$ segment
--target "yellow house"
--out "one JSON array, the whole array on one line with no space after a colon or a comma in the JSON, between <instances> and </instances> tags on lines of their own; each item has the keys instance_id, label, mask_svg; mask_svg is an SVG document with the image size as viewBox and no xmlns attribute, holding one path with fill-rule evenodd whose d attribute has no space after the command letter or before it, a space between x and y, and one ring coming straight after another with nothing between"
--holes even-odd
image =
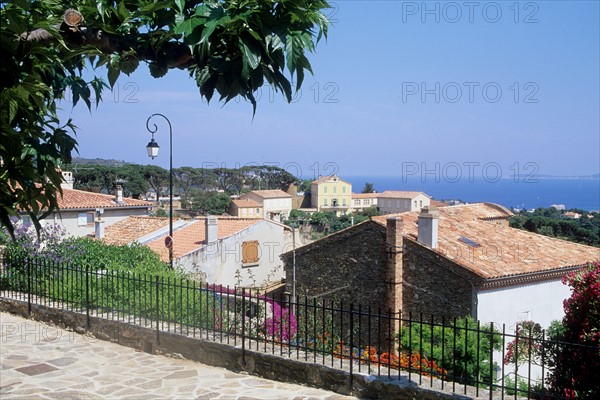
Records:
<instances>
[{"instance_id":1,"label":"yellow house","mask_svg":"<svg viewBox=\"0 0 600 400\"><path fill-rule=\"evenodd\" d=\"M311 183L311 206L319 211L334 211L338 214L347 212L351 208L352 202L352 185L348 182L341 179L336 175L320 177Z\"/></svg>"}]
</instances>

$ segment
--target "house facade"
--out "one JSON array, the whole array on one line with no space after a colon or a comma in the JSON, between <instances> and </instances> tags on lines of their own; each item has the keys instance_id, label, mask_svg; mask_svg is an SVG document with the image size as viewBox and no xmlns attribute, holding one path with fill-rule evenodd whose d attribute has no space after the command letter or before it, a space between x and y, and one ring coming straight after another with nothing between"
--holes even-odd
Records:
<instances>
[{"instance_id":1,"label":"house facade","mask_svg":"<svg viewBox=\"0 0 600 400\"><path fill-rule=\"evenodd\" d=\"M260 218L204 217L191 220L178 220L174 222L173 243L174 266L194 275L204 282L226 286L271 289L281 285L284 272L280 255L293 249L293 232L285 226L276 222ZM159 255L163 261L169 262L169 252L164 243L169 231L167 218L152 218L133 217L107 228L104 240L109 243L122 244L137 242L147 246ZM135 231L139 232L136 238Z\"/></svg>"},{"instance_id":2,"label":"house facade","mask_svg":"<svg viewBox=\"0 0 600 400\"><path fill-rule=\"evenodd\" d=\"M348 212L352 206L352 185L348 182L339 178L337 175L321 176L311 183L311 207L315 208L319 211L333 211L339 214Z\"/></svg>"},{"instance_id":3,"label":"house facade","mask_svg":"<svg viewBox=\"0 0 600 400\"><path fill-rule=\"evenodd\" d=\"M257 190L251 191L240 196L239 200L250 200L261 205L262 207L262 213L261 217L271 220L280 221L287 219L292 209L292 196L281 190L278 189L274 190Z\"/></svg>"},{"instance_id":4,"label":"house facade","mask_svg":"<svg viewBox=\"0 0 600 400\"><path fill-rule=\"evenodd\" d=\"M130 216L138 216L149 215L153 203L141 200L122 197L122 189L118 187L115 196L76 190L66 186L62 188L63 193L58 199L58 209L43 220L41 224L59 224L65 228L67 235L79 237L94 234L97 229L101 229L125 219ZM29 222L27 216L21 217L25 223Z\"/></svg>"},{"instance_id":5,"label":"house facade","mask_svg":"<svg viewBox=\"0 0 600 400\"><path fill-rule=\"evenodd\" d=\"M258 218L262 218L264 214L263 208L262 204L248 198L243 199L234 199L231 203L229 209L229 214L232 216L241 217Z\"/></svg>"},{"instance_id":6,"label":"house facade","mask_svg":"<svg viewBox=\"0 0 600 400\"><path fill-rule=\"evenodd\" d=\"M351 197L352 199L351 204L351 208L353 212L357 211L361 211L369 208L378 206L378 197L379 193L352 193Z\"/></svg>"},{"instance_id":7,"label":"house facade","mask_svg":"<svg viewBox=\"0 0 600 400\"><path fill-rule=\"evenodd\" d=\"M377 194L377 204L381 214L391 214L414 211L419 211L421 208L429 206L431 202L431 198L423 192L407 191L386 191Z\"/></svg>"}]
</instances>

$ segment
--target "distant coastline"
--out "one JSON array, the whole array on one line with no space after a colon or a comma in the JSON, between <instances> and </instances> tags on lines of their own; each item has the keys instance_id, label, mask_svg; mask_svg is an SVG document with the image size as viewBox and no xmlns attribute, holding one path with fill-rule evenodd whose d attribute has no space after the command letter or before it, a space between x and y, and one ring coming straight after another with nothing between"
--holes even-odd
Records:
<instances>
[{"instance_id":1,"label":"distant coastline","mask_svg":"<svg viewBox=\"0 0 600 400\"><path fill-rule=\"evenodd\" d=\"M541 207L549 207L555 204L563 204L568 209L576 208L588 211L600 210L600 177L595 178L591 175L587 177L552 177L547 176L536 176L535 179L515 181L508 178L504 178L493 181L487 181L482 179L464 180L452 182L441 179L421 179L417 177L410 177L404 180L400 177L380 176L344 176L340 177L352 183L354 192L360 192L364 186L365 182L372 182L378 193L387 190L405 190L422 191L437 199L458 199L468 202L493 202L509 208L530 209Z\"/></svg>"}]
</instances>

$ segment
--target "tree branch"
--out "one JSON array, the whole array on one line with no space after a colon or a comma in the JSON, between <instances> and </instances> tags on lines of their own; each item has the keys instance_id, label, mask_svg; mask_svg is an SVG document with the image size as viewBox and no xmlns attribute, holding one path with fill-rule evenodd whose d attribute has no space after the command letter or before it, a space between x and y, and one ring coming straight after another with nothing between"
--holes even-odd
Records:
<instances>
[{"instance_id":1,"label":"tree branch","mask_svg":"<svg viewBox=\"0 0 600 400\"><path fill-rule=\"evenodd\" d=\"M172 68L185 69L191 65L192 57L189 47L182 43L174 42L167 42L159 53L152 51L140 51L135 47L139 40L132 36L119 36L107 33L100 29L83 27L84 16L76 10L68 9L63 16L63 21L58 28L66 43L77 47L92 46L106 54L119 53L131 49L136 51L137 58L144 61L153 62ZM50 43L55 41L54 35L44 29L36 29L21 34L21 39L27 42Z\"/></svg>"}]
</instances>

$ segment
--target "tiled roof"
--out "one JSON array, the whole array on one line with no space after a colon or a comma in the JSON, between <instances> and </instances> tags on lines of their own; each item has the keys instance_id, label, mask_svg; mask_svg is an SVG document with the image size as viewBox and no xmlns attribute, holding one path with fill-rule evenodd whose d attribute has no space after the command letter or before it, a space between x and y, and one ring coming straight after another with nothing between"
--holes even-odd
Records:
<instances>
[{"instance_id":1,"label":"tiled roof","mask_svg":"<svg viewBox=\"0 0 600 400\"><path fill-rule=\"evenodd\" d=\"M493 222L494 219L505 219L513 213L500 206L489 203L474 204L444 207L439 209L438 247L437 252L485 279L502 278L526 274L546 272L564 268L582 265L588 262L600 259L600 248L593 247L532 233ZM418 232L417 221L419 212L408 212L376 217L372 219L385 227L387 218L397 216L402 218L404 223L404 235L416 241ZM465 243L461 238L467 239L471 244Z\"/></svg>"},{"instance_id":2,"label":"tiled roof","mask_svg":"<svg viewBox=\"0 0 600 400\"><path fill-rule=\"evenodd\" d=\"M371 199L376 198L378 197L380 193L352 193L352 199Z\"/></svg>"},{"instance_id":3,"label":"tiled roof","mask_svg":"<svg viewBox=\"0 0 600 400\"><path fill-rule=\"evenodd\" d=\"M378 194L377 198L392 198L407 199L411 199L416 197L422 194L423 195L427 197L429 197L428 195L422 192L412 191L385 191L383 192Z\"/></svg>"},{"instance_id":4,"label":"tiled roof","mask_svg":"<svg viewBox=\"0 0 600 400\"><path fill-rule=\"evenodd\" d=\"M173 236L173 255L175 259L190 253L200 248L205 245L205 217L193 221L181 228L174 231ZM217 226L219 240L233 235L264 220L259 218L218 217ZM160 237L148 243L147 246L155 252L158 253L163 261L169 261L169 252L164 243L165 234Z\"/></svg>"},{"instance_id":5,"label":"tiled roof","mask_svg":"<svg viewBox=\"0 0 600 400\"><path fill-rule=\"evenodd\" d=\"M250 199L236 199L232 200L232 203L239 208L263 208L262 204L260 204Z\"/></svg>"},{"instance_id":6,"label":"tiled roof","mask_svg":"<svg viewBox=\"0 0 600 400\"><path fill-rule=\"evenodd\" d=\"M152 203L146 201L128 198L123 198L123 203L120 204L115 201L115 196L72 189L63 189L63 193L61 197L58 198L58 206L60 210L77 209L113 208L128 208L151 207Z\"/></svg>"},{"instance_id":7,"label":"tiled roof","mask_svg":"<svg viewBox=\"0 0 600 400\"><path fill-rule=\"evenodd\" d=\"M433 199L430 200L430 205L433 206L440 208L438 207L446 207L450 205L444 202Z\"/></svg>"},{"instance_id":8,"label":"tiled roof","mask_svg":"<svg viewBox=\"0 0 600 400\"><path fill-rule=\"evenodd\" d=\"M272 190L254 190L250 192L255 194L265 199L268 198L289 198L293 197L289 194L279 189L276 189ZM245 196L240 197L243 199L244 197Z\"/></svg>"},{"instance_id":9,"label":"tiled roof","mask_svg":"<svg viewBox=\"0 0 600 400\"><path fill-rule=\"evenodd\" d=\"M350 183L340 178L336 175L326 175L324 176L319 176L319 178L311 182L312 183L320 184L323 183L331 182L333 178L337 178L339 182Z\"/></svg>"},{"instance_id":10,"label":"tiled roof","mask_svg":"<svg viewBox=\"0 0 600 400\"><path fill-rule=\"evenodd\" d=\"M130 216L129 217L113 224L105 228L104 237L103 241L108 244L120 245L132 243L143 236L169 225L169 219L166 217Z\"/></svg>"}]
</instances>

